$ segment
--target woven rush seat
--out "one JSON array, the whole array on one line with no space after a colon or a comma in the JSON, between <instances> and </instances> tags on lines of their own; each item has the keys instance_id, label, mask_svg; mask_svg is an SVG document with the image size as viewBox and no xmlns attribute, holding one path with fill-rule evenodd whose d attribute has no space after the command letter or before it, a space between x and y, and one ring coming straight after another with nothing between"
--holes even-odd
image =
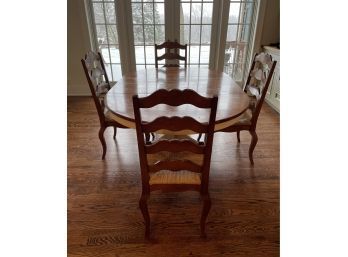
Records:
<instances>
[{"instance_id":1,"label":"woven rush seat","mask_svg":"<svg viewBox=\"0 0 348 257\"><path fill-rule=\"evenodd\" d=\"M191 184L200 185L201 183L201 174L185 170L177 171L176 171L163 170L155 173L150 173L150 178L149 183L150 185L159 184Z\"/></svg>"}]
</instances>

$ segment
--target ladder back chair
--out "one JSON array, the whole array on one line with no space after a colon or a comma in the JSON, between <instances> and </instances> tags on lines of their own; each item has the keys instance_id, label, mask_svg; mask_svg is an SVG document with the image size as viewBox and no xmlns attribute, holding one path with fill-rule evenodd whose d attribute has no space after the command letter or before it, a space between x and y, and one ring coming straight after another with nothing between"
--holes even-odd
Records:
<instances>
[{"instance_id":1,"label":"ladder back chair","mask_svg":"<svg viewBox=\"0 0 348 257\"><path fill-rule=\"evenodd\" d=\"M258 137L256 132L256 128L257 122L269 85L271 81L274 70L277 62L274 60L272 60L272 56L266 53L260 53L255 55L251 66L247 80L243 89L245 93L249 94L250 100L250 104L248 109L244 112L242 116L238 118L236 123L220 131L223 132L237 132L237 139L240 143L240 131L244 130L249 132L252 138L249 148L249 159L252 165L254 164L253 157L253 152L258 141Z\"/></svg>"},{"instance_id":2,"label":"ladder back chair","mask_svg":"<svg viewBox=\"0 0 348 257\"><path fill-rule=\"evenodd\" d=\"M159 45L155 44L155 64L156 70L158 67L158 61L163 60L176 60L180 61L180 60L184 61L184 65L186 69L187 65L187 44L183 45L179 44L177 41L173 42L172 43L169 39L167 41ZM166 64L162 67L180 67L179 64ZM158 50L160 50L161 49L165 49L165 53L163 55L159 56L158 55ZM179 49L185 50L184 51L184 56L179 55Z\"/></svg>"},{"instance_id":3,"label":"ladder back chair","mask_svg":"<svg viewBox=\"0 0 348 257\"><path fill-rule=\"evenodd\" d=\"M148 210L147 201L151 192L156 190L167 191L198 191L203 201L203 207L200 222L201 236L205 238L205 222L211 206L211 202L208 189L210 165L211 157L218 97L207 98L202 96L190 89L181 90L175 89L169 91L161 89L146 97L140 98L137 95L133 96L133 103L136 126L140 164L142 183L142 192L139 204L145 223L145 237L149 239L150 233L150 218ZM143 122L141 116L141 109L151 108L159 104L163 104L176 107L186 104L190 104L199 108L210 109L209 121L205 122L200 122L192 117L186 116L181 117L175 116L160 116L151 121ZM198 142L189 137L179 138L167 137L168 135L151 142L146 143L145 134L148 133L161 131L176 132L185 130L194 133L204 133L205 137L203 142Z\"/></svg>"},{"instance_id":4,"label":"ladder back chair","mask_svg":"<svg viewBox=\"0 0 348 257\"><path fill-rule=\"evenodd\" d=\"M108 91L115 83L109 82L101 54L89 51L81 61L88 83L98 114L100 123L99 138L101 142L103 149L102 159L104 160L107 148L104 136L104 132L106 128L111 126L114 127L114 133L113 137L115 140L117 129L117 127L121 128L125 128L124 126L115 121L109 117L109 113L106 109L104 103L104 97Z\"/></svg>"}]
</instances>

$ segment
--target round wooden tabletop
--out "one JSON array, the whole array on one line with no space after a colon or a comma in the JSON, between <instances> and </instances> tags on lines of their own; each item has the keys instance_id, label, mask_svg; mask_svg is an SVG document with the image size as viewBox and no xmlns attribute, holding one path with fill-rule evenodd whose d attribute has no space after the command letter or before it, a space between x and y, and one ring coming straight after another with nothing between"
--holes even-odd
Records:
<instances>
[{"instance_id":1,"label":"round wooden tabletop","mask_svg":"<svg viewBox=\"0 0 348 257\"><path fill-rule=\"evenodd\" d=\"M105 104L109 112L108 116L125 126L129 128L135 128L132 98L133 95L146 96L161 88L168 89L184 89L188 88L194 90L203 96L211 96L216 95L219 97L217 110L215 132L227 127L247 109L249 104L249 97L243 92L242 88L238 85L225 73L201 68L160 68L158 69L146 69L126 74L106 95ZM146 121L151 121L157 116L169 115L172 116L192 116L201 121L208 121L209 112L205 110L199 109L191 105L185 105L178 107L172 107L164 105L159 105L149 110L145 110L142 114L142 119Z\"/></svg>"}]
</instances>

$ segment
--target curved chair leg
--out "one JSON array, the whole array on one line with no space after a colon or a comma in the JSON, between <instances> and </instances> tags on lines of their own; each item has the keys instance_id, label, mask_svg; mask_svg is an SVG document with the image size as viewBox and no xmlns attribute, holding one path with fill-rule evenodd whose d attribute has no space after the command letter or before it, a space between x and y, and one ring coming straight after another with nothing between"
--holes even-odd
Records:
<instances>
[{"instance_id":1,"label":"curved chair leg","mask_svg":"<svg viewBox=\"0 0 348 257\"><path fill-rule=\"evenodd\" d=\"M118 127L114 126L114 131L113 138L115 139L116 138L117 128Z\"/></svg>"},{"instance_id":2,"label":"curved chair leg","mask_svg":"<svg viewBox=\"0 0 348 257\"><path fill-rule=\"evenodd\" d=\"M237 131L237 139L239 143L240 141L240 131Z\"/></svg>"},{"instance_id":3,"label":"curved chair leg","mask_svg":"<svg viewBox=\"0 0 348 257\"><path fill-rule=\"evenodd\" d=\"M202 238L206 238L205 226L206 224L206 219L210 210L211 206L211 200L209 194L205 194L207 195L202 195L203 205L203 206L200 223L201 232L201 236Z\"/></svg>"},{"instance_id":4,"label":"curved chair leg","mask_svg":"<svg viewBox=\"0 0 348 257\"><path fill-rule=\"evenodd\" d=\"M101 127L99 131L99 138L101 142L103 149L102 160L106 159L105 158L105 156L107 148L104 136L105 127Z\"/></svg>"},{"instance_id":5,"label":"curved chair leg","mask_svg":"<svg viewBox=\"0 0 348 257\"><path fill-rule=\"evenodd\" d=\"M249 158L252 165L254 164L253 157L253 152L256 145L258 141L258 137L255 131L250 131L250 133L252 137L251 143L249 149Z\"/></svg>"},{"instance_id":6,"label":"curved chair leg","mask_svg":"<svg viewBox=\"0 0 348 257\"><path fill-rule=\"evenodd\" d=\"M148 239L149 239L150 235L150 217L149 215L147 203L148 195L142 195L139 201L139 206L141 210L145 223L145 238Z\"/></svg>"},{"instance_id":7,"label":"curved chair leg","mask_svg":"<svg viewBox=\"0 0 348 257\"><path fill-rule=\"evenodd\" d=\"M155 133L151 133L152 139L153 142L155 139Z\"/></svg>"}]
</instances>

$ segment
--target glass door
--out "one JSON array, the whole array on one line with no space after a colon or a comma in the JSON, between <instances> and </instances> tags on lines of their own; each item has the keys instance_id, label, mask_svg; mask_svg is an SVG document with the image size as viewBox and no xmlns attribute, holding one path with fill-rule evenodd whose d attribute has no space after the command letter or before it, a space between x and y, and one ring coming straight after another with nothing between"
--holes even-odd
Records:
<instances>
[{"instance_id":1,"label":"glass door","mask_svg":"<svg viewBox=\"0 0 348 257\"><path fill-rule=\"evenodd\" d=\"M118 34L116 20L115 5L115 1L94 0L90 1L92 13L92 19L94 23L93 29L94 29L95 40L95 44L97 47L97 51L101 52L105 63L105 67L108 74L108 78L112 81L117 81L122 77L120 55L118 38Z\"/></svg>"},{"instance_id":2,"label":"glass door","mask_svg":"<svg viewBox=\"0 0 348 257\"><path fill-rule=\"evenodd\" d=\"M134 38L134 44L136 67L138 69L143 69L149 67L154 67L155 63L155 51L154 44L162 44L165 40L165 27L164 0L131 0L132 10L133 30ZM159 62L159 64L164 64L164 60Z\"/></svg>"},{"instance_id":3,"label":"glass door","mask_svg":"<svg viewBox=\"0 0 348 257\"><path fill-rule=\"evenodd\" d=\"M188 44L188 65L193 66L208 67L209 61L211 38L212 23L213 5L214 4L212 0L180 0L180 40L181 44Z\"/></svg>"},{"instance_id":4,"label":"glass door","mask_svg":"<svg viewBox=\"0 0 348 257\"><path fill-rule=\"evenodd\" d=\"M227 32L225 48L224 65L224 72L228 74L236 81L242 81L243 79L246 62L247 51L250 44L250 37L251 23L254 6L254 1L230 1L229 10L229 14L227 28Z\"/></svg>"}]
</instances>

